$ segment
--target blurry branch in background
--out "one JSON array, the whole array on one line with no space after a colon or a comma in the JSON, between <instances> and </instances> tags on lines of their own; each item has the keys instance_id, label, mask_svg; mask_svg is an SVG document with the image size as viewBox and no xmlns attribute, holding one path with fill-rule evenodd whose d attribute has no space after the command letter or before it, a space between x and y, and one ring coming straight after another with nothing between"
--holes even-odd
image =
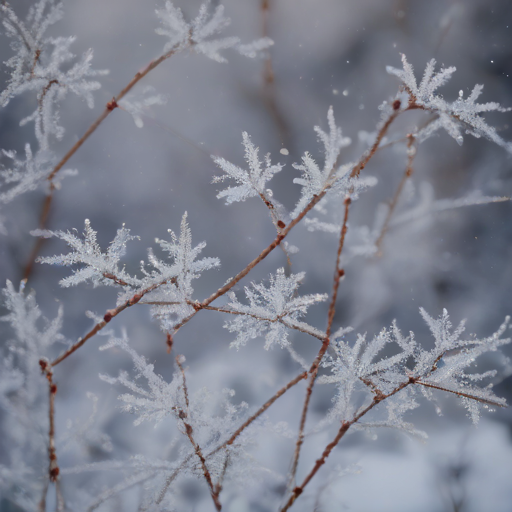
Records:
<instances>
[{"instance_id":1,"label":"blurry branch in background","mask_svg":"<svg viewBox=\"0 0 512 512\"><path fill-rule=\"evenodd\" d=\"M273 68L271 52L269 51L264 61L263 75L264 89L263 91L265 104L278 130L281 143L284 148L291 150L293 146L289 127L288 123L278 102L276 89L274 69ZM272 7L275 0L261 0L262 22L262 33L264 38L269 37L270 33L269 27Z\"/></svg>"},{"instance_id":2,"label":"blurry branch in background","mask_svg":"<svg viewBox=\"0 0 512 512\"><path fill-rule=\"evenodd\" d=\"M381 231L375 243L376 252L379 257L382 253L382 243L390 222L407 180L412 176L413 170L413 163L416 153L416 148L414 144L414 136L410 133L407 137L407 163L405 171L394 195L390 203L389 202L387 213L382 226Z\"/></svg>"}]
</instances>

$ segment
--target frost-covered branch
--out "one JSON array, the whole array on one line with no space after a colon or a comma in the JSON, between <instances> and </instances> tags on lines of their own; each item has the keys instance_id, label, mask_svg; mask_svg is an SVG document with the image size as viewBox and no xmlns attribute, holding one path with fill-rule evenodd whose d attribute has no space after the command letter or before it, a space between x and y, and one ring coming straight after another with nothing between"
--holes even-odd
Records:
<instances>
[{"instance_id":1,"label":"frost-covered branch","mask_svg":"<svg viewBox=\"0 0 512 512\"><path fill-rule=\"evenodd\" d=\"M421 314L429 327L435 340L435 347L429 351L422 349L416 342L412 333L404 338L394 321L390 330L384 329L368 343L365 335L359 335L355 344L351 348L344 339L338 339L334 345L335 356L329 356L323 365L331 369L332 375L323 377L324 383L337 383L338 393L334 405L328 415L329 421L341 421L341 426L332 442L327 445L322 454L300 485L294 488L281 512L287 511L314 476L349 429L358 423L360 419L383 403L387 403L388 421L363 425L367 428L387 426L415 433L411 425L403 421L403 414L419 405L414 396L419 390L428 400L433 400L432 394L424 392L426 387L458 395L474 422L478 421L480 406L506 406L505 400L495 396L490 385L483 388L474 386L475 382L494 376L496 372L487 372L483 374L465 372L473 363L477 357L511 342L511 338L501 338L509 326L510 318L506 319L496 332L487 338L466 340L460 338L465 329L463 321L453 330L446 311L436 320L420 308ZM378 359L378 355L389 343L394 343L401 349L398 354ZM357 408L354 400L360 382L365 383L361 390L365 396L371 396L370 401ZM405 363L412 357L415 362L413 369L409 370Z\"/></svg>"},{"instance_id":2,"label":"frost-covered branch","mask_svg":"<svg viewBox=\"0 0 512 512\"><path fill-rule=\"evenodd\" d=\"M462 146L463 140L461 130L478 138L483 136L512 153L512 144L507 142L498 135L495 128L488 125L480 114L489 111L508 112L510 108L504 108L496 102L491 102L480 104L475 102L483 91L483 85L476 85L468 97L464 99L462 90L460 90L458 100L449 103L436 93L436 90L447 82L455 71L455 67L442 68L439 72L435 71L436 59L429 60L420 84L416 81L413 68L402 53L402 70L390 66L386 68L387 72L398 77L402 81L403 85L409 96L409 102L408 109L419 108L430 111L438 116L437 120L429 124L418 133L418 138L422 141L429 137L436 131L442 128Z\"/></svg>"}]
</instances>

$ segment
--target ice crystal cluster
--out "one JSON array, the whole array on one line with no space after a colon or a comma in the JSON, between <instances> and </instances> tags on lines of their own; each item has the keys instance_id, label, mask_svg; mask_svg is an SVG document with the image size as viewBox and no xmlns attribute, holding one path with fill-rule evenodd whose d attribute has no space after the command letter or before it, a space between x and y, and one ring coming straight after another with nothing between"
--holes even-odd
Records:
<instances>
[{"instance_id":1,"label":"ice crystal cluster","mask_svg":"<svg viewBox=\"0 0 512 512\"><path fill-rule=\"evenodd\" d=\"M511 341L509 316L490 336L465 335L465 320L452 324L447 309L419 308L420 327L406 334L398 327L409 322L410 305L399 304L390 327L367 330L358 294L368 299L370 315L380 318L371 307L372 296L381 294L377 258L387 251L386 238L419 220L433 219L439 212L510 200L476 190L443 200L426 181L414 186L412 176L421 144L442 128L461 145L464 133L488 139L511 153L512 147L481 115L487 111L509 112L496 102L477 104L483 85L450 103L437 92L456 72L453 66L436 71L436 60L430 60L419 84L406 57L402 56L403 69L386 68L400 80L399 91L380 106L381 118L373 132L360 135L362 150L342 133L330 106L322 126L313 127L321 149L309 148L287 164L273 162L244 130L241 135L245 164L235 165L240 150L218 151L208 160L210 191L230 209L235 224L239 209L260 202L270 217L269 238L252 258L239 266L215 256L215 240L229 233L229 226L216 221L214 211L202 216L153 215L151 223L174 227L147 249L138 266L131 256L133 247L144 240L122 223L107 248L101 242L105 227L87 219L82 233L62 219L65 229L51 229L52 195L67 193L59 187L68 161L110 113L133 117L137 128L143 128L149 108L173 102L172 92L159 93L152 85L136 86L137 81L178 53L188 50L225 63L224 50L231 49L246 57L264 56L268 89L272 91L271 41L266 35L248 44L224 33L230 22L219 2L202 4L192 21L169 0L158 5L156 33L167 38L161 54L139 71L129 85L107 103L99 119L67 154L57 142L65 138L58 111L69 91L94 107L93 94L101 85L91 78L107 74L92 68L92 49L78 59L70 52L74 37L49 37L46 31L63 17L63 5L55 0L37 0L23 17L9 2L0 2L4 35L10 39L13 55L4 63L10 74L0 95L1 108L23 95L37 107L20 124L33 122L37 149L24 142L24 158L11 149L1 149L0 202L5 205L42 186L47 194L38 228L30 231L38 243L31 257L40 274L60 275L61 297L50 282L33 279L30 264L19 287L9 279L3 291L3 324L0 365L0 508L8 510L130 510L162 512L193 510L320 510L321 499L338 475L348 473L332 462L343 449L345 435L361 429L373 433L386 428L427 439L415 410L433 401L435 410L459 400L473 423L478 423L482 410L504 408L507 401L492 389L511 362L500 352ZM382 184L378 169L366 169L391 146L405 171L393 199L373 207L367 215L354 215L357 207L368 209ZM94 322L84 334L82 325L65 326L69 298L98 292L100 287L108 287L110 307L100 313L84 303L83 312ZM37 304L32 285L43 288L37 295L56 294L55 319L45 319L46 304ZM257 229L254 218L241 217L246 238L234 242L230 257L246 243L252 250L251 228ZM420 127L395 125L395 120L411 110L428 118ZM407 249L388 247L391 254L414 259L410 242ZM196 233L205 227L214 243L196 242ZM296 201L277 197L285 180ZM266 98L268 109L279 119L278 105L269 93ZM321 232L312 244L308 229L330 233L326 243ZM103 334L100 350L91 339ZM162 331L145 326L152 318ZM74 403L80 391L87 405ZM269 2L262 2L263 15L268 16Z\"/></svg>"}]
</instances>

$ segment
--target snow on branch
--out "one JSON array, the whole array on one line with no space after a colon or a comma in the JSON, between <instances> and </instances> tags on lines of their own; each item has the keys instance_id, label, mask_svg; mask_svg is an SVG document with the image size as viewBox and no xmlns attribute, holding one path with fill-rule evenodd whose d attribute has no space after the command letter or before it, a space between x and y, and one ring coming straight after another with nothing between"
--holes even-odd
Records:
<instances>
[{"instance_id":1,"label":"snow on branch","mask_svg":"<svg viewBox=\"0 0 512 512\"><path fill-rule=\"evenodd\" d=\"M283 164L271 164L270 154L266 154L264 163L265 167L262 170L262 162L260 162L258 155L259 148L255 147L246 131L242 133L243 143L245 150L245 159L250 170L243 169L220 157L212 157L217 166L221 168L226 174L221 176L214 177L213 183L221 182L228 178L235 180L239 185L235 187L229 187L221 191L217 195L217 199L226 198L226 205L238 201L245 201L248 197L259 196L268 201L266 188L266 183L272 179L274 175L282 170Z\"/></svg>"},{"instance_id":2,"label":"snow on branch","mask_svg":"<svg viewBox=\"0 0 512 512\"><path fill-rule=\"evenodd\" d=\"M327 114L329 129L329 133L324 132L318 125L314 128L319 140L324 147L324 164L322 169L307 151L302 158L302 164L293 164L294 168L302 172L302 176L292 181L301 186L301 197L291 215L295 219L316 194L320 194L326 187L340 195L350 192L355 197L359 191L376 183L375 179L368 178L356 179L349 177L354 164L339 165L338 160L341 149L351 144L351 139L343 136L340 128L336 126L332 107L330 107Z\"/></svg>"},{"instance_id":3,"label":"snow on branch","mask_svg":"<svg viewBox=\"0 0 512 512\"><path fill-rule=\"evenodd\" d=\"M90 109L94 104L92 92L100 88L100 82L87 80L88 78L108 74L107 70L92 70L91 65L93 54L91 49L85 52L81 59L72 63L75 56L69 49L76 37L54 37L45 36L46 29L62 17L62 3L51 0L40 0L37 4L31 7L25 21L20 20L8 3L0 4L0 11L4 16L3 24L6 30L6 35L12 39L11 46L15 53L6 63L13 71L6 88L0 94L0 106L6 106L11 99L29 90L37 92L37 107L33 113L22 120L21 125L31 121L35 121L35 133L41 150L49 150L49 139L51 135L61 140L65 129L58 124L59 114L56 104L64 99L69 90L85 100Z\"/></svg>"},{"instance_id":4,"label":"snow on branch","mask_svg":"<svg viewBox=\"0 0 512 512\"><path fill-rule=\"evenodd\" d=\"M503 407L507 402L493 393L492 382L481 388L477 383L495 376L496 372L475 373L472 369L477 358L487 352L493 352L502 346L511 342L511 338L501 337L509 327L510 320L509 316L494 334L485 338L461 339L466 323L461 321L454 330L446 310L436 320L421 307L420 312L435 339L435 346L430 350L423 349L416 341L412 332L404 338L394 321L390 330L384 329L368 342L366 335L359 334L353 346L343 339L338 339L333 343L334 355L329 355L322 365L332 373L319 377L319 383L335 383L338 389L334 405L323 424L337 420L350 421L369 405L356 409L356 396L362 393L373 398L374 403L385 402L388 412L388 420L376 422L373 426L387 426L413 432L412 426L402 420L403 414L419 405L414 397L419 393L430 400L434 400L433 389L450 393L459 397L474 422L478 421L481 407ZM398 353L388 356L378 357L385 347L392 343L399 347ZM370 423L364 425L369 428Z\"/></svg>"},{"instance_id":5,"label":"snow on branch","mask_svg":"<svg viewBox=\"0 0 512 512\"><path fill-rule=\"evenodd\" d=\"M265 349L269 349L273 345L278 344L285 348L289 344L288 337L288 328L293 327L301 327L314 332L320 337L323 333L298 320L306 313L310 305L327 300L327 294L316 294L297 296L296 292L300 282L304 279L305 273L293 274L288 277L285 275L284 268L279 268L275 276L270 275L270 282L268 288L263 284L252 283L252 288L245 287L245 293L250 305L245 305L239 302L232 291L229 295L231 300L225 309L241 314L233 320L226 322L225 327L231 332L237 332L237 338L230 345L239 348L246 344L248 340L265 335Z\"/></svg>"},{"instance_id":6,"label":"snow on branch","mask_svg":"<svg viewBox=\"0 0 512 512\"><path fill-rule=\"evenodd\" d=\"M409 95L409 108L421 108L437 114L438 118L417 133L418 140L424 140L433 134L438 129L442 128L461 145L463 141L462 131L478 138L482 136L504 148L512 154L512 143L506 141L499 136L495 128L488 125L480 114L489 111L508 112L511 108L504 108L496 102L491 102L480 104L475 102L483 91L483 85L476 85L468 97L464 99L462 89L458 98L455 102L448 102L435 92L440 87L447 83L456 69L455 67L442 68L439 72L435 71L436 60L432 58L428 63L419 86L416 80L413 68L402 53L403 70L388 66L386 68L387 72L398 77Z\"/></svg>"},{"instance_id":7,"label":"snow on branch","mask_svg":"<svg viewBox=\"0 0 512 512\"><path fill-rule=\"evenodd\" d=\"M41 257L36 260L40 263L69 266L77 264L84 264L84 268L74 271L72 275L61 280L60 285L64 287L74 286L90 280L94 286L127 284L138 285L139 281L131 277L123 268L119 268L119 261L126 251L126 242L139 238L130 234L130 230L123 227L118 230L114 239L105 253L101 249L97 241L97 233L91 226L89 219L86 219L83 240L71 232L43 230L34 230L32 235L47 238L56 237L65 241L72 250L70 253L47 257Z\"/></svg>"},{"instance_id":8,"label":"snow on branch","mask_svg":"<svg viewBox=\"0 0 512 512\"><path fill-rule=\"evenodd\" d=\"M231 48L243 55L250 58L254 58L274 44L272 40L267 37L259 39L247 44L241 44L239 37L217 37L230 23L231 19L224 17L224 5L219 5L212 10L209 2L201 5L198 15L190 22L186 21L181 10L173 5L171 1L166 1L164 8L155 11L163 27L156 28L156 33L165 37L169 40L164 47L164 53L173 49L182 50L189 48L218 62L227 62L220 52Z\"/></svg>"}]
</instances>

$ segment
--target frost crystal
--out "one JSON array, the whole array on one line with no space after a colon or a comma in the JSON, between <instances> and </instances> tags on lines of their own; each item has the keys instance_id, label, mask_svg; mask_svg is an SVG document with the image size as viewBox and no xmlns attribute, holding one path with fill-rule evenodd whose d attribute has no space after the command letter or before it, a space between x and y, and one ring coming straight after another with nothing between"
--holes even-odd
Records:
<instances>
[{"instance_id":1,"label":"frost crystal","mask_svg":"<svg viewBox=\"0 0 512 512\"><path fill-rule=\"evenodd\" d=\"M214 183L221 182L228 178L235 180L240 185L235 187L230 187L218 193L217 198L226 198L226 204L238 201L245 201L248 197L259 196L266 201L270 200L266 196L266 183L271 180L274 175L282 170L283 165L279 164L272 165L270 159L270 154L265 155L265 168L262 170L262 164L258 157L258 148L254 146L248 134L243 131L243 143L245 150L245 159L250 170L243 169L235 165L220 157L213 157L214 162L227 174L213 178Z\"/></svg>"},{"instance_id":2,"label":"frost crystal","mask_svg":"<svg viewBox=\"0 0 512 512\"><path fill-rule=\"evenodd\" d=\"M438 319L434 319L421 308L420 312L435 338L435 347L429 351L423 349L415 342L413 333L404 338L394 322L390 330L383 330L368 343L365 335L358 335L353 348L344 340L337 340L332 344L334 355L328 355L323 365L331 370L332 374L319 377L319 383L335 383L338 388L335 404L323 424L339 419L350 421L357 413L355 395L361 393L372 398L375 403L370 409L381 402L387 405L388 419L360 425L366 428L387 426L396 428L420 435L411 425L403 421L402 414L418 406L414 396L419 393L430 400L434 400L433 390L448 392L461 398L473 421L477 423L481 406L506 406L505 400L494 395L490 384L485 387L476 386L477 382L493 377L497 372L474 373L466 371L473 366L475 359L486 352L495 351L502 345L510 343L511 338L501 338L509 324L509 316L490 338L462 340L461 336L464 331L464 320L453 330L446 309ZM380 358L378 356L386 346L392 342L399 346L398 354ZM410 358L415 362L411 370L405 364ZM365 410L365 404L358 411Z\"/></svg>"},{"instance_id":3,"label":"frost crystal","mask_svg":"<svg viewBox=\"0 0 512 512\"><path fill-rule=\"evenodd\" d=\"M101 379L111 384L120 384L129 391L118 397L123 402L122 409L136 415L135 426L146 420L157 423L168 417L173 417L182 436L181 441L180 457L177 462L154 461L138 456L129 463L117 464L118 468L127 469L131 467L139 474L145 474L145 480L163 475L165 479L157 478L152 484L151 502L158 505L171 488L171 484L178 478L184 476L191 476L204 481L204 473L199 463L198 450L200 450L212 479L216 481L222 478L244 482L250 472L254 472L255 461L248 454L245 449L252 444L253 431L257 424L252 425L236 436L232 437L247 416L247 404L232 405L231 400L235 392L231 390L224 390L220 405L221 414L212 414L212 396L205 388L191 394L186 385L183 367L176 368L170 384L154 372L154 367L128 345L127 338L112 339L102 350L117 346L127 352L132 359L136 372L135 376L132 380L127 372L121 372L117 378L102 375ZM179 357L179 365L183 364L185 358ZM114 493L105 494L105 499ZM142 378L146 384L137 381Z\"/></svg>"},{"instance_id":4,"label":"frost crystal","mask_svg":"<svg viewBox=\"0 0 512 512\"><path fill-rule=\"evenodd\" d=\"M265 37L248 44L240 44L239 37L214 38L230 24L230 19L224 16L224 6L218 5L210 15L209 3L202 4L197 17L189 23L184 18L182 11L174 6L170 1L166 1L164 9L157 9L156 13L163 26L157 29L155 33L167 37L168 41L164 47L164 52L174 51L180 51L187 48L191 48L198 53L203 54L209 58L218 62L226 62L226 60L219 52L226 49L233 48L241 54L248 57L253 58L273 44L272 40Z\"/></svg>"},{"instance_id":5,"label":"frost crystal","mask_svg":"<svg viewBox=\"0 0 512 512\"><path fill-rule=\"evenodd\" d=\"M150 248L149 252L149 263L156 269L147 275L154 282L168 281L163 285L149 294L147 300L155 304L152 308L152 315L160 320L165 331L171 331L176 323L193 312L192 299L193 290L192 280L198 278L203 271L220 266L219 258L208 258L196 259L206 245L205 241L192 248L192 236L187 221L187 212L182 216L180 236L178 237L172 230L168 230L171 237L171 242L158 239L156 241L164 251L174 260L172 265L167 264L156 257Z\"/></svg>"},{"instance_id":6,"label":"frost crystal","mask_svg":"<svg viewBox=\"0 0 512 512\"><path fill-rule=\"evenodd\" d=\"M167 102L167 97L163 95L155 93L154 87L150 86L144 86L138 95L133 93L129 94L119 101L118 105L132 115L136 126L141 129L144 126L143 117L147 110L154 105L165 105Z\"/></svg>"},{"instance_id":7,"label":"frost crystal","mask_svg":"<svg viewBox=\"0 0 512 512\"><path fill-rule=\"evenodd\" d=\"M148 249L148 262L153 269L148 271L141 261L142 278L130 275L124 268L119 268L119 261L125 255L127 241L139 238L130 234L130 230L123 226L117 233L106 252L102 251L96 240L97 232L90 227L90 222L86 219L83 240L73 233L60 231L36 230L31 233L36 236L49 237L58 237L66 242L73 252L54 256L38 258L37 262L67 266L82 264L86 267L73 271L73 275L60 280L61 287L73 286L90 280L94 286L103 285L120 286L122 290L118 298L118 304L126 301L136 293L143 293L145 302L153 304L152 311L153 316L161 320L163 329L169 331L178 322L193 311L192 300L193 289L192 280L198 278L203 271L220 266L218 258L197 258L206 245L205 241L192 248L192 239L186 213L182 216L180 237L176 236L172 230L168 230L172 242L156 239L162 250L168 253L172 260L170 264L157 258L151 249Z\"/></svg>"},{"instance_id":8,"label":"frost crystal","mask_svg":"<svg viewBox=\"0 0 512 512\"><path fill-rule=\"evenodd\" d=\"M408 62L406 58L402 53L403 70L387 66L387 72L396 76L400 79L409 95L409 108L421 108L435 113L438 117L419 132L417 136L420 140L424 140L441 128L445 129L460 145L463 141L461 130L478 138L483 136L501 146L512 153L512 144L502 139L493 127L489 126L479 114L483 112L495 111L504 112L511 110L501 107L498 103L492 102L481 104L475 103L483 89L483 85L476 85L466 100L460 93L456 101L449 103L434 92L447 82L455 71L456 67L443 68L436 74L435 69L436 60L432 59L427 65L421 82L418 86L412 66Z\"/></svg>"},{"instance_id":9,"label":"frost crystal","mask_svg":"<svg viewBox=\"0 0 512 512\"><path fill-rule=\"evenodd\" d=\"M510 318L506 317L505 321L494 334L486 338L465 340L460 338L465 329L463 320L452 332L452 327L446 308L438 319L431 318L424 309L419 309L435 340L435 348L430 351L420 350L416 358L416 365L412 373L419 376L419 381L427 387L452 392L460 397L474 423L478 422L480 409L482 405L506 406L505 399L498 397L492 392L491 385L484 387L477 387L475 383L495 375L496 371L481 373L466 373L466 370L472 367L476 358L486 352L495 351L504 344L510 343L511 339L501 337L509 326Z\"/></svg>"},{"instance_id":10,"label":"frost crystal","mask_svg":"<svg viewBox=\"0 0 512 512\"><path fill-rule=\"evenodd\" d=\"M37 189L46 179L53 169L54 159L49 151L39 151L34 156L29 144L25 144L25 159L21 160L16 157L16 151L11 151L1 150L0 155L11 161L11 165L2 165L0 168L0 176L2 179L1 187L5 190L0 189L0 202L5 204L10 202L20 195Z\"/></svg>"},{"instance_id":11,"label":"frost crystal","mask_svg":"<svg viewBox=\"0 0 512 512\"><path fill-rule=\"evenodd\" d=\"M92 50L88 50L81 59L65 71L61 69L70 63L76 56L68 50L75 37L61 37L53 38L44 36L46 29L62 17L62 4L49 0L41 0L30 9L25 23L20 20L8 4L1 5L0 10L6 16L3 23L7 34L13 41L11 45L16 54L5 63L14 70L6 89L0 95L0 106L5 106L11 98L33 89L37 94L37 109L29 116L22 120L20 125L34 120L36 137L41 149L47 150L49 146L49 138L51 134L59 139L63 137L64 129L58 124L59 114L54 105L63 99L69 90L85 99L89 107L93 107L92 91L100 88L99 82L86 80L86 78L106 74L107 71L91 70Z\"/></svg>"},{"instance_id":12,"label":"frost crystal","mask_svg":"<svg viewBox=\"0 0 512 512\"><path fill-rule=\"evenodd\" d=\"M178 415L178 409L185 409L185 403L182 390L180 391L181 385L180 372L176 372L171 383L165 382L161 376L154 373L154 366L146 361L144 357L140 355L128 345L126 336L120 339L113 338L100 349L103 350L118 346L131 356L137 374L136 378L144 377L147 383L147 390L134 381L130 380L127 372L121 372L117 378L100 375L101 379L111 384L121 384L130 391L118 397L123 403L122 409L137 416L133 424L138 425L144 421L151 421L158 423L167 416Z\"/></svg>"},{"instance_id":13,"label":"frost crystal","mask_svg":"<svg viewBox=\"0 0 512 512\"><path fill-rule=\"evenodd\" d=\"M412 333L409 337L404 338L394 321L390 330L384 329L370 341L366 341L366 335L358 335L353 348L343 339L336 340L332 345L335 356L329 355L323 366L330 368L332 375L322 377L320 382L329 383L336 383L338 387L338 393L335 399L335 404L329 416L347 420L351 419L354 413L353 395L363 384L371 391L379 390L383 394L391 391L404 380L404 362L413 354L415 343ZM389 343L396 343L401 351L396 355L379 359L377 357Z\"/></svg>"},{"instance_id":14,"label":"frost crystal","mask_svg":"<svg viewBox=\"0 0 512 512\"><path fill-rule=\"evenodd\" d=\"M71 253L48 257L40 257L37 261L41 263L69 266L82 263L86 267L73 272L72 276L65 278L60 281L61 286L67 287L91 280L94 286L119 284L121 281L135 284L139 283L126 273L124 269L119 269L118 265L120 259L125 253L127 242L137 238L129 234L130 230L123 227L118 230L114 239L104 254L96 240L97 231L93 230L88 219L85 219L84 240L69 232L42 230L36 230L32 232L33 235L47 238L56 237L65 241L72 250Z\"/></svg>"},{"instance_id":15,"label":"frost crystal","mask_svg":"<svg viewBox=\"0 0 512 512\"><path fill-rule=\"evenodd\" d=\"M329 133L324 132L320 127L316 126L315 129L319 140L324 146L325 157L323 169L322 170L307 151L302 158L302 164L293 164L294 168L303 172L302 178L295 178L293 182L302 186L301 197L294 210L291 214L293 218L297 216L311 200L315 194L319 193L327 186L332 186L338 181L342 180L344 183L343 189L349 190L350 186L355 184L355 180L349 180L351 165L343 166L337 168L337 162L341 149L350 144L351 140L342 136L341 129L336 126L332 107L330 107L328 113Z\"/></svg>"},{"instance_id":16,"label":"frost crystal","mask_svg":"<svg viewBox=\"0 0 512 512\"><path fill-rule=\"evenodd\" d=\"M240 304L233 293L229 294L231 301L227 306L228 310L238 315L234 320L226 322L225 327L231 332L237 332L237 338L230 345L239 348L246 344L248 340L264 335L266 339L265 349L269 349L273 344L279 344L283 347L288 346L288 328L304 328L317 331L299 320L311 305L326 300L327 294L317 294L296 296L296 290L306 273L293 274L287 277L283 268L279 268L275 276L270 275L270 284L268 288L261 284L252 283L252 288L245 287L245 293L250 305Z\"/></svg>"},{"instance_id":17,"label":"frost crystal","mask_svg":"<svg viewBox=\"0 0 512 512\"><path fill-rule=\"evenodd\" d=\"M3 459L0 465L0 493L4 496L8 496L24 510L36 510L43 490L48 464L48 384L45 377L41 372L40 360L47 358L53 345L64 341L64 337L60 334L63 312L60 307L57 315L51 322L43 316L36 302L34 292L24 293L24 282L17 291L9 280L6 285L3 290L4 304L7 314L0 319L10 325L13 335L11 339L6 339L0 350L0 410L3 426L2 446L10 448L2 454Z\"/></svg>"}]
</instances>

